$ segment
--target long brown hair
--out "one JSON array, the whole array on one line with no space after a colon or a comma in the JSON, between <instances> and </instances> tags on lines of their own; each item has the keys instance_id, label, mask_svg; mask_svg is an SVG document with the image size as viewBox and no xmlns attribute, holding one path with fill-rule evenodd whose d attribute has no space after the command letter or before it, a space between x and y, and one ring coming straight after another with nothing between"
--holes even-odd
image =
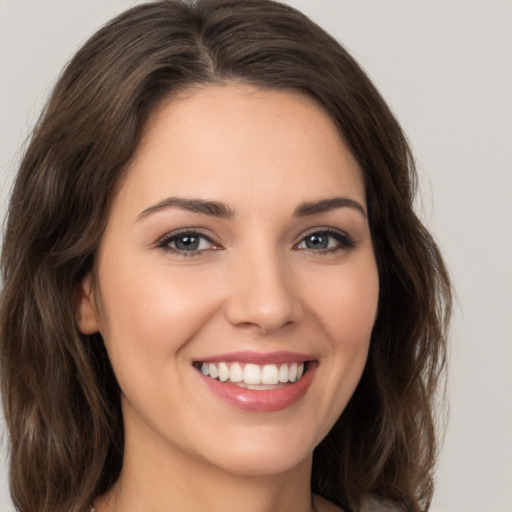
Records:
<instances>
[{"instance_id":1,"label":"long brown hair","mask_svg":"<svg viewBox=\"0 0 512 512\"><path fill-rule=\"evenodd\" d=\"M330 433L314 452L312 489L336 503L358 510L370 496L394 503L402 511L427 511L432 495L432 471L436 456L435 399L445 362L446 325L450 310L450 284L438 248L413 211L415 168L408 144L395 118L363 71L335 40L294 8L267 0L200 0L196 2L164 1L138 6L121 15L100 30L78 52L64 71L39 121L18 172L10 204L1 260L3 287L0 308L1 387L5 414L10 436L10 483L13 502L21 512L85 512L95 496L105 492L117 480L123 461L123 427L119 390L100 335L84 336L78 331L75 317L77 284L91 268L109 213L112 197L138 144L146 119L161 101L192 86L237 81L265 88L298 91L315 99L330 114L359 163L365 179L370 225L378 264L380 284L379 312L372 336L368 361L356 393Z\"/></svg>"}]
</instances>

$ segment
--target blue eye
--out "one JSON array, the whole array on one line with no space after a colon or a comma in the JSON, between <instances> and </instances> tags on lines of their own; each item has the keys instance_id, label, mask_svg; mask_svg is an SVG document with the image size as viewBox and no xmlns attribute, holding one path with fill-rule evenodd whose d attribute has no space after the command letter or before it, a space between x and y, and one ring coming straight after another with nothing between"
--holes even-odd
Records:
<instances>
[{"instance_id":1,"label":"blue eye","mask_svg":"<svg viewBox=\"0 0 512 512\"><path fill-rule=\"evenodd\" d=\"M355 244L351 237L345 233L332 230L323 230L308 234L296 247L298 249L304 249L322 254L335 252L352 248Z\"/></svg>"},{"instance_id":2,"label":"blue eye","mask_svg":"<svg viewBox=\"0 0 512 512\"><path fill-rule=\"evenodd\" d=\"M220 248L208 237L200 233L191 231L183 231L185 232L175 233L170 235L161 240L158 245L159 247L169 251L182 254L184 256L192 256L201 254L205 251Z\"/></svg>"},{"instance_id":3,"label":"blue eye","mask_svg":"<svg viewBox=\"0 0 512 512\"><path fill-rule=\"evenodd\" d=\"M324 249L328 248L331 241L330 236L326 234L322 233L315 233L310 235L304 239L305 246L309 249Z\"/></svg>"},{"instance_id":4,"label":"blue eye","mask_svg":"<svg viewBox=\"0 0 512 512\"><path fill-rule=\"evenodd\" d=\"M180 250L191 251L198 250L201 244L202 239L198 236L190 235L184 235L186 236L181 236L177 238L173 241L176 249Z\"/></svg>"}]
</instances>

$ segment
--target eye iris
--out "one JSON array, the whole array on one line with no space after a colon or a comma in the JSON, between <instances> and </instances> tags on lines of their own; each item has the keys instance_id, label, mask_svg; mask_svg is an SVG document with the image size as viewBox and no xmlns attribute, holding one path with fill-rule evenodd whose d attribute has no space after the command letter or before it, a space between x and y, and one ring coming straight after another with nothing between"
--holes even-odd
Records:
<instances>
[{"instance_id":1,"label":"eye iris","mask_svg":"<svg viewBox=\"0 0 512 512\"><path fill-rule=\"evenodd\" d=\"M195 250L199 247L200 241L199 237L195 236L183 236L175 240L175 245L178 250L183 250L188 251Z\"/></svg>"},{"instance_id":2,"label":"eye iris","mask_svg":"<svg viewBox=\"0 0 512 512\"><path fill-rule=\"evenodd\" d=\"M324 249L328 247L328 236L321 234L314 234L307 237L305 241L307 248L312 249Z\"/></svg>"}]
</instances>

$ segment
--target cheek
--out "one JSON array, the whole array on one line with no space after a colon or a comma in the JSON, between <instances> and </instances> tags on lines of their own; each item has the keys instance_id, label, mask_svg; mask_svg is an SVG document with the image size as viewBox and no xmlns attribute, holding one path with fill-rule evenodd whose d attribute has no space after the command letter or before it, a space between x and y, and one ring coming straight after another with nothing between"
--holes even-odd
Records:
<instances>
[{"instance_id":1,"label":"cheek","mask_svg":"<svg viewBox=\"0 0 512 512\"><path fill-rule=\"evenodd\" d=\"M357 349L358 346L368 344L371 333L376 317L379 293L379 282L377 269L372 253L365 258L358 259L345 266L341 266L322 280L325 284L322 289L312 290L307 294L311 297L310 304L321 326L325 329L329 339L342 347Z\"/></svg>"},{"instance_id":2,"label":"cheek","mask_svg":"<svg viewBox=\"0 0 512 512\"><path fill-rule=\"evenodd\" d=\"M333 392L323 394L319 400L329 419L326 425L332 425L343 411L359 382L366 363L371 334L376 317L379 291L379 283L377 269L372 255L367 260L355 261L353 265L340 266L335 272L330 271L330 278L322 280L326 283L322 292L309 292L311 308L317 329L322 331L324 343L321 348L324 362L323 372L325 376L326 388Z\"/></svg>"},{"instance_id":3,"label":"cheek","mask_svg":"<svg viewBox=\"0 0 512 512\"><path fill-rule=\"evenodd\" d=\"M128 262L107 262L103 265L102 309L102 333L113 363L135 361L140 367L145 360L156 370L163 367L168 359L176 357L180 350L202 327L208 320L216 307L216 297L204 288L211 288L212 281L201 277L191 278L191 272L172 272L164 265L141 265L140 261L135 265Z\"/></svg>"},{"instance_id":4,"label":"cheek","mask_svg":"<svg viewBox=\"0 0 512 512\"><path fill-rule=\"evenodd\" d=\"M120 262L111 262L103 266L102 321L102 333L112 366L125 400L151 423L151 411L166 411L170 403L179 408L183 399L182 394L173 392L177 387L177 382L187 382L187 371L191 368L186 359L188 344L201 330L217 309L218 298L207 290L213 281L196 278L191 279L191 272L171 272L166 265L143 265L140 261L135 265L130 262ZM182 408L188 408L186 402Z\"/></svg>"}]
</instances>

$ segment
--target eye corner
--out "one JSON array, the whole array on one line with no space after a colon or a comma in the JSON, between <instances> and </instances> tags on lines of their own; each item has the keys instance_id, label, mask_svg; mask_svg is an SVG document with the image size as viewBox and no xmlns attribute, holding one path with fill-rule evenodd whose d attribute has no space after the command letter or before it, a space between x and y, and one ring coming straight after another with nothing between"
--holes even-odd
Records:
<instances>
[{"instance_id":1,"label":"eye corner","mask_svg":"<svg viewBox=\"0 0 512 512\"><path fill-rule=\"evenodd\" d=\"M309 253L321 255L331 254L339 252L345 252L356 247L356 241L345 231L338 229L325 227L310 229L294 246L294 250L305 251ZM312 243L308 247L308 238Z\"/></svg>"},{"instance_id":2,"label":"eye corner","mask_svg":"<svg viewBox=\"0 0 512 512\"><path fill-rule=\"evenodd\" d=\"M156 248L160 249L168 253L183 257L189 257L198 256L223 249L222 245L216 242L210 234L206 234L201 230L197 228L184 228L167 233L158 239L155 244Z\"/></svg>"}]
</instances>

